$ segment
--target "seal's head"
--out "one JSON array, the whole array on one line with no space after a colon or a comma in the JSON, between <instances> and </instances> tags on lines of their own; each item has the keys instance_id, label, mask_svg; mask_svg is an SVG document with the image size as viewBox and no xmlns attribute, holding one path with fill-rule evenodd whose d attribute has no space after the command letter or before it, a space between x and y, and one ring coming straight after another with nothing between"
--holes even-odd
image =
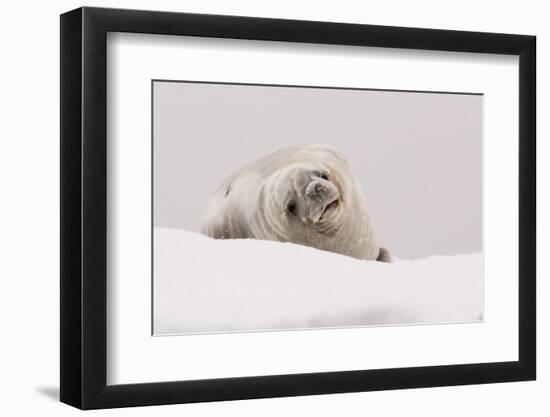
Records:
<instances>
[{"instance_id":1,"label":"seal's head","mask_svg":"<svg viewBox=\"0 0 550 417\"><path fill-rule=\"evenodd\" d=\"M318 146L314 148L306 148L292 154L291 158L287 156L282 160L276 160L276 167L265 177L261 187L258 217L262 238L301 244L335 252L343 253L343 240L351 237L352 229L360 230L364 220L357 221L355 213L359 195L346 160L331 148Z\"/></svg>"}]
</instances>

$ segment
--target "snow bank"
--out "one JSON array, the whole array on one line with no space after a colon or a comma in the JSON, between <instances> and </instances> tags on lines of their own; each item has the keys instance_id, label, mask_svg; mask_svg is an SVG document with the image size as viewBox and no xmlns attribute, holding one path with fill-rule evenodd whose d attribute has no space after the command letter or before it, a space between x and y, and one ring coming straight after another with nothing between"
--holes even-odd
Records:
<instances>
[{"instance_id":1,"label":"snow bank","mask_svg":"<svg viewBox=\"0 0 550 417\"><path fill-rule=\"evenodd\" d=\"M451 256L441 256L411 261L398 261L390 264L371 261L363 261L294 244L252 240L215 240L196 233L175 229L154 228L154 335L351 326L478 321L482 319L483 292L482 253Z\"/></svg>"}]
</instances>

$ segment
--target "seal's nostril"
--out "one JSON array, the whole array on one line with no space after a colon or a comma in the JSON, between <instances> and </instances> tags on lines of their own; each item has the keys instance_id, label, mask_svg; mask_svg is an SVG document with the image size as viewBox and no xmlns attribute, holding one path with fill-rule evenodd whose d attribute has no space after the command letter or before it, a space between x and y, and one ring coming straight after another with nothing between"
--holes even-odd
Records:
<instances>
[{"instance_id":1,"label":"seal's nostril","mask_svg":"<svg viewBox=\"0 0 550 417\"><path fill-rule=\"evenodd\" d=\"M307 195L309 199L316 201L322 201L324 198L326 193L326 189L322 184L318 183L311 183L307 190Z\"/></svg>"},{"instance_id":2,"label":"seal's nostril","mask_svg":"<svg viewBox=\"0 0 550 417\"><path fill-rule=\"evenodd\" d=\"M332 185L321 180L315 180L311 181L307 187L306 192L307 198L314 202L321 203L333 198L337 192L334 188L334 191Z\"/></svg>"}]
</instances>

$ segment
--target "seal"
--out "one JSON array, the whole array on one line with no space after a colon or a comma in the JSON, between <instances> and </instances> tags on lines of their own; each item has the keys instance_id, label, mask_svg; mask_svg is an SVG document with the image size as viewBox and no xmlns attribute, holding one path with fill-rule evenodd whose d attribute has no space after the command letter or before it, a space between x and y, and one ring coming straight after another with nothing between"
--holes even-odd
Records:
<instances>
[{"instance_id":1,"label":"seal","mask_svg":"<svg viewBox=\"0 0 550 417\"><path fill-rule=\"evenodd\" d=\"M343 155L328 145L313 144L288 147L275 152L239 169L223 181L208 202L201 221L201 233L216 239L234 239L245 238L295 243L364 260L391 261L390 251L378 245L368 212L365 198L360 186L352 176L349 164Z\"/></svg>"}]
</instances>

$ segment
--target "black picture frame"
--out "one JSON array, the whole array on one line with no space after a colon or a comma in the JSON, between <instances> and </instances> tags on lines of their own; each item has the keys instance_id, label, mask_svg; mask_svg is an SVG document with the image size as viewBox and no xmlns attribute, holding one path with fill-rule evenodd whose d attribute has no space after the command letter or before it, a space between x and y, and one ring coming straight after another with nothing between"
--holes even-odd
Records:
<instances>
[{"instance_id":1,"label":"black picture frame","mask_svg":"<svg viewBox=\"0 0 550 417\"><path fill-rule=\"evenodd\" d=\"M536 118L536 38L532 36L274 19L83 7L61 15L61 231L61 352L60 395L63 402L82 409L90 409L336 393L533 380L536 376ZM107 386L107 311L106 258L107 236L107 183L106 38L108 32L121 32L329 44L515 55L519 56L519 319L519 361L485 363L265 376L119 385Z\"/></svg>"}]
</instances>

